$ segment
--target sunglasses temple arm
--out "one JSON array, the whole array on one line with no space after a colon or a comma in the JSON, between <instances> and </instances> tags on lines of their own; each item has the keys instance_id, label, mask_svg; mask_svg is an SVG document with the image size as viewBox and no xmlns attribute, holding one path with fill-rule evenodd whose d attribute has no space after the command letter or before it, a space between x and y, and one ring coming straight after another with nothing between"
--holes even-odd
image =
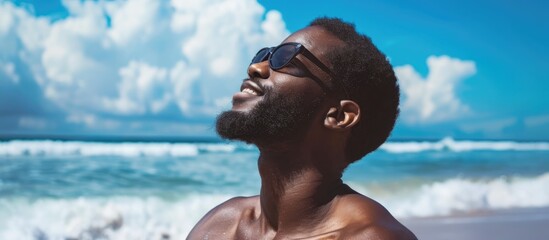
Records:
<instances>
[{"instance_id":1,"label":"sunglasses temple arm","mask_svg":"<svg viewBox=\"0 0 549 240\"><path fill-rule=\"evenodd\" d=\"M320 68L327 73L333 78L333 74L331 70L325 65L308 50L306 48L302 48L303 50L303 54L316 65Z\"/></svg>"},{"instance_id":2,"label":"sunglasses temple arm","mask_svg":"<svg viewBox=\"0 0 549 240\"><path fill-rule=\"evenodd\" d=\"M301 48L303 52L301 53L310 60L317 66L322 70L329 74L330 77L336 82L337 82L337 85L341 85L340 86L344 92L347 98L349 98L349 95L347 91L343 85L342 84L342 83L336 80L334 75L332 71L317 58L308 50L305 48Z\"/></svg>"}]
</instances>

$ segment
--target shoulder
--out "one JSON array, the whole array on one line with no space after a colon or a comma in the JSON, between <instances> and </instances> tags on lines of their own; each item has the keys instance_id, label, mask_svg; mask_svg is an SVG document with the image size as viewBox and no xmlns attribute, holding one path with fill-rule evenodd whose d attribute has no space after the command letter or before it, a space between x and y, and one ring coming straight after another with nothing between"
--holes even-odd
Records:
<instances>
[{"instance_id":1,"label":"shoulder","mask_svg":"<svg viewBox=\"0 0 549 240\"><path fill-rule=\"evenodd\" d=\"M365 196L358 194L348 194L341 197L338 202L338 215L344 218L344 220L347 224L344 239L373 239L396 240L415 240L417 239L413 233L392 216L388 210L380 204L374 200Z\"/></svg>"},{"instance_id":2,"label":"shoulder","mask_svg":"<svg viewBox=\"0 0 549 240\"><path fill-rule=\"evenodd\" d=\"M207 213L195 226L191 231L187 239L220 239L220 237L227 238L227 234L231 234L229 230L234 230L239 223L246 214L247 213L253 214L255 208L258 203L258 196L252 197L237 197L230 199L214 208Z\"/></svg>"}]
</instances>

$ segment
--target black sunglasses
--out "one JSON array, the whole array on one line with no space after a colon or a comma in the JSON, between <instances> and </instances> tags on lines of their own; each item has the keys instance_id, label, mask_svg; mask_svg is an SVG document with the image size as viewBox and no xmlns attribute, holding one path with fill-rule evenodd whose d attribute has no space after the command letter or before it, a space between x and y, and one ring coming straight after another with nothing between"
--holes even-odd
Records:
<instances>
[{"instance_id":1,"label":"black sunglasses","mask_svg":"<svg viewBox=\"0 0 549 240\"><path fill-rule=\"evenodd\" d=\"M329 75L331 79L335 79L334 75L330 69L325 65L307 49L302 44L294 42L287 42L275 47L268 47L260 49L253 58L250 64L259 63L268 60L269 65L271 69L276 70L282 69L288 65L297 55L301 53L306 57L318 67ZM338 83L345 93L347 99L349 96L345 88L339 83Z\"/></svg>"}]
</instances>

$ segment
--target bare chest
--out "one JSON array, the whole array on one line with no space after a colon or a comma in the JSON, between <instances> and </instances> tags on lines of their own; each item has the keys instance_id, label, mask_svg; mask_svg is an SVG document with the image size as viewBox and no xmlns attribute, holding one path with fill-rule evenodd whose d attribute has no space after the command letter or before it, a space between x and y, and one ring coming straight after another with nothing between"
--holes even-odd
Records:
<instances>
[{"instance_id":1,"label":"bare chest","mask_svg":"<svg viewBox=\"0 0 549 240\"><path fill-rule=\"evenodd\" d=\"M239 224L235 230L234 239L267 240L323 240L331 240L342 239L343 231L341 230L319 230L315 231L283 232L276 232L272 230L268 230L262 229L259 223L249 223L245 224Z\"/></svg>"}]
</instances>

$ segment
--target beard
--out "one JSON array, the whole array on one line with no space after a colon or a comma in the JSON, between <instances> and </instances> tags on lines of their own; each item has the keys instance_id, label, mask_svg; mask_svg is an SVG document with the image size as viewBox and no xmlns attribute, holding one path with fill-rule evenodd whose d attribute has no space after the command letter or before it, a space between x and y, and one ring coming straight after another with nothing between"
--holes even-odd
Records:
<instances>
[{"instance_id":1,"label":"beard","mask_svg":"<svg viewBox=\"0 0 549 240\"><path fill-rule=\"evenodd\" d=\"M260 141L265 142L275 142L292 140L298 137L300 132L304 131L306 125L310 124L315 113L321 102L322 98L321 96L308 103L301 97L296 95L288 97L272 92L271 89L265 89L264 97L253 109L248 112L233 111L229 110L222 113L217 117L216 126L217 133L224 139L239 140L249 143Z\"/></svg>"}]
</instances>

